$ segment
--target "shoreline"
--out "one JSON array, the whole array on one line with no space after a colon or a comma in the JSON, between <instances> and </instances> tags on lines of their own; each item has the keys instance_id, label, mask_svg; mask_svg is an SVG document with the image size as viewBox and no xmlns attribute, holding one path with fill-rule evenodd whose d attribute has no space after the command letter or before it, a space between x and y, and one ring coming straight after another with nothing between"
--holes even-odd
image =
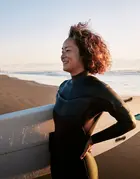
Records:
<instances>
[{"instance_id":1,"label":"shoreline","mask_svg":"<svg viewBox=\"0 0 140 179\"><path fill-rule=\"evenodd\" d=\"M2 114L17 111L26 109L39 106L44 105L55 103L55 97L59 86L54 85L44 84L31 80L25 80L14 77L11 77L7 75L0 75L0 87L1 85L0 92L0 103L1 101L0 110L0 114ZM139 98L140 96L140 95L121 95L119 96L123 99L126 99L130 97L137 98ZM129 104L129 103L130 102L126 103Z\"/></svg>"}]
</instances>

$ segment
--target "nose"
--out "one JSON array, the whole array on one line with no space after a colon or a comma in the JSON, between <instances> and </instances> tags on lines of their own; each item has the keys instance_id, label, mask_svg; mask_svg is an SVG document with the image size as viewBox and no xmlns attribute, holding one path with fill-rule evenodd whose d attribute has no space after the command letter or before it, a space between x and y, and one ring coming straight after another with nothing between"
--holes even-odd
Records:
<instances>
[{"instance_id":1,"label":"nose","mask_svg":"<svg viewBox=\"0 0 140 179\"><path fill-rule=\"evenodd\" d=\"M64 55L66 51L64 50L62 50L62 55Z\"/></svg>"}]
</instances>

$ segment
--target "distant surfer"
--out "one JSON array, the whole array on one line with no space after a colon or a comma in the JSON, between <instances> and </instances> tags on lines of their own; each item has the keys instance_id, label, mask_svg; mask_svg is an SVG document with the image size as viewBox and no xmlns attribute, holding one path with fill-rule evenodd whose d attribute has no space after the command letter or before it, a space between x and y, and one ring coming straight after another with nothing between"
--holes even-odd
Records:
<instances>
[{"instance_id":1,"label":"distant surfer","mask_svg":"<svg viewBox=\"0 0 140 179\"><path fill-rule=\"evenodd\" d=\"M136 127L135 118L130 112L125 103L110 86L101 81L94 76L97 74L102 74L109 68L111 63L109 50L101 37L95 33L92 32L88 27L88 23L78 23L77 25L71 26L68 37L63 43L61 59L63 66L63 70L71 74L71 79L64 81L59 87L53 112L53 116L55 125L55 132L50 133L50 142L51 164L51 169L52 179L98 179L98 169L95 160L90 152L91 146L97 143L114 138L118 137L135 128ZM107 112L115 118L117 122L113 125L95 134L91 135L93 129L101 114L105 111Z\"/></svg>"}]
</instances>

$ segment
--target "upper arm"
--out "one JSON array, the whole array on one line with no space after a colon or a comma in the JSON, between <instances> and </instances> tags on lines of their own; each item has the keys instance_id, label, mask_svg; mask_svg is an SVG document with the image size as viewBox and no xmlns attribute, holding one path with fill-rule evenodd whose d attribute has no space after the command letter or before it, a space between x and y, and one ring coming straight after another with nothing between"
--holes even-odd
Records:
<instances>
[{"instance_id":1,"label":"upper arm","mask_svg":"<svg viewBox=\"0 0 140 179\"><path fill-rule=\"evenodd\" d=\"M117 122L122 123L135 125L136 121L134 116L131 112L130 110L122 99L109 87L106 87L105 91L104 89L104 95L102 95L102 102L100 103L102 103L101 107L102 105L102 110L105 111L109 112L117 121Z\"/></svg>"}]
</instances>

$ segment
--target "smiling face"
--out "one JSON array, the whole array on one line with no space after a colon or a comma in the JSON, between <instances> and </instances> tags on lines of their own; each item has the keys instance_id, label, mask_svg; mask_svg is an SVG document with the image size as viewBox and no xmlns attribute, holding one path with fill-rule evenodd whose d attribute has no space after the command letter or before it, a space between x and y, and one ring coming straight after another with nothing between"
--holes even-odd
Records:
<instances>
[{"instance_id":1,"label":"smiling face","mask_svg":"<svg viewBox=\"0 0 140 179\"><path fill-rule=\"evenodd\" d=\"M62 51L61 59L63 64L63 70L68 72L71 73L72 76L76 75L81 72L84 71L84 66L82 62L82 58L80 57L79 50L74 40L70 38L69 38L65 40L63 44Z\"/></svg>"}]
</instances>

